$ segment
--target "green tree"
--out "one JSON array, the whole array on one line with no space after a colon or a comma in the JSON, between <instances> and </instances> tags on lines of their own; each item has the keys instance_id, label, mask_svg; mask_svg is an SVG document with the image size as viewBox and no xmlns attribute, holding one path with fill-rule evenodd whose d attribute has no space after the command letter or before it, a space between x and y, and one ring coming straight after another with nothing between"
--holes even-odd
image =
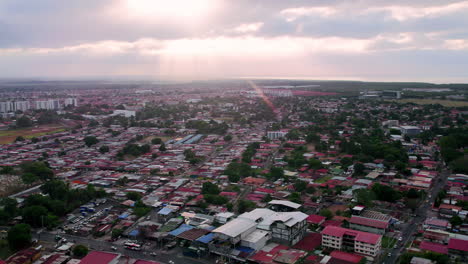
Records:
<instances>
[{"instance_id":1,"label":"green tree","mask_svg":"<svg viewBox=\"0 0 468 264\"><path fill-rule=\"evenodd\" d=\"M118 228L114 228L112 231L111 236L114 240L115 239L122 235L123 234L123 230Z\"/></svg>"},{"instance_id":2,"label":"green tree","mask_svg":"<svg viewBox=\"0 0 468 264\"><path fill-rule=\"evenodd\" d=\"M126 195L127 199L134 201L139 201L141 198L141 194L136 192L128 192Z\"/></svg>"},{"instance_id":3,"label":"green tree","mask_svg":"<svg viewBox=\"0 0 468 264\"><path fill-rule=\"evenodd\" d=\"M364 174L365 166L361 163L357 163L355 164L354 165L354 175L360 176Z\"/></svg>"},{"instance_id":4,"label":"green tree","mask_svg":"<svg viewBox=\"0 0 468 264\"><path fill-rule=\"evenodd\" d=\"M163 143L162 139L160 138L153 138L151 141L152 144L154 145L158 145Z\"/></svg>"},{"instance_id":5,"label":"green tree","mask_svg":"<svg viewBox=\"0 0 468 264\"><path fill-rule=\"evenodd\" d=\"M319 215L323 216L327 218L327 220L331 219L333 217L333 213L330 210L326 209L322 209L321 211L320 209Z\"/></svg>"},{"instance_id":6,"label":"green tree","mask_svg":"<svg viewBox=\"0 0 468 264\"><path fill-rule=\"evenodd\" d=\"M15 142L21 142L25 141L25 138L22 136L18 136L17 138L16 136Z\"/></svg>"},{"instance_id":7,"label":"green tree","mask_svg":"<svg viewBox=\"0 0 468 264\"><path fill-rule=\"evenodd\" d=\"M23 209L23 214L22 212L23 219L26 223L34 227L41 227L44 223L44 227L46 223L45 221L48 214L48 210L44 207L39 205L35 205L33 206L27 207Z\"/></svg>"},{"instance_id":8,"label":"green tree","mask_svg":"<svg viewBox=\"0 0 468 264\"><path fill-rule=\"evenodd\" d=\"M207 194L218 195L220 192L220 190L218 186L217 185L210 182L204 182L202 186L202 194Z\"/></svg>"},{"instance_id":9,"label":"green tree","mask_svg":"<svg viewBox=\"0 0 468 264\"><path fill-rule=\"evenodd\" d=\"M229 135L224 136L223 140L224 138L224 141L228 141L227 142L232 140L232 135L228 134Z\"/></svg>"},{"instance_id":10,"label":"green tree","mask_svg":"<svg viewBox=\"0 0 468 264\"><path fill-rule=\"evenodd\" d=\"M167 150L167 149L164 143L161 143L160 148L159 146L159 151L162 151L163 152Z\"/></svg>"},{"instance_id":11,"label":"green tree","mask_svg":"<svg viewBox=\"0 0 468 264\"><path fill-rule=\"evenodd\" d=\"M7 236L7 238L9 245L12 250L18 250L27 247L31 242L31 227L27 224L17 224L9 229Z\"/></svg>"},{"instance_id":12,"label":"green tree","mask_svg":"<svg viewBox=\"0 0 468 264\"><path fill-rule=\"evenodd\" d=\"M256 206L257 205L253 202L248 200L239 200L237 204L238 213L241 214L245 212L249 211L255 208Z\"/></svg>"},{"instance_id":13,"label":"green tree","mask_svg":"<svg viewBox=\"0 0 468 264\"><path fill-rule=\"evenodd\" d=\"M312 159L309 159L308 164L311 169L319 169L323 168L323 166L320 160L314 158L310 158Z\"/></svg>"},{"instance_id":14,"label":"green tree","mask_svg":"<svg viewBox=\"0 0 468 264\"><path fill-rule=\"evenodd\" d=\"M16 122L16 126L19 127L23 128L27 127L31 127L33 124L31 120L31 119L24 115L23 116L17 119Z\"/></svg>"},{"instance_id":15,"label":"green tree","mask_svg":"<svg viewBox=\"0 0 468 264\"><path fill-rule=\"evenodd\" d=\"M86 246L82 245L75 245L73 249L73 255L78 258L82 258L88 254L88 248Z\"/></svg>"},{"instance_id":16,"label":"green tree","mask_svg":"<svg viewBox=\"0 0 468 264\"><path fill-rule=\"evenodd\" d=\"M300 180L298 180L294 183L294 187L295 191L300 192L302 192L306 190L308 184L307 183L307 182Z\"/></svg>"},{"instance_id":17,"label":"green tree","mask_svg":"<svg viewBox=\"0 0 468 264\"><path fill-rule=\"evenodd\" d=\"M461 225L463 222L463 221L458 215L454 215L450 220L450 222L452 226L453 227Z\"/></svg>"},{"instance_id":18,"label":"green tree","mask_svg":"<svg viewBox=\"0 0 468 264\"><path fill-rule=\"evenodd\" d=\"M104 145L100 147L99 150L101 154L103 154L109 152L109 147L106 145Z\"/></svg>"},{"instance_id":19,"label":"green tree","mask_svg":"<svg viewBox=\"0 0 468 264\"><path fill-rule=\"evenodd\" d=\"M89 147L98 143L100 141L94 136L86 136L84 139L84 141L87 147Z\"/></svg>"}]
</instances>

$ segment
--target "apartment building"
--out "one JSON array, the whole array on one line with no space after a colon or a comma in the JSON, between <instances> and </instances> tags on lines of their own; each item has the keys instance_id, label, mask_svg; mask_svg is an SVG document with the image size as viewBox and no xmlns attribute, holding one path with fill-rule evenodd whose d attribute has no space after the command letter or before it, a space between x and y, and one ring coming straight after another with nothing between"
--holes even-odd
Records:
<instances>
[{"instance_id":1,"label":"apartment building","mask_svg":"<svg viewBox=\"0 0 468 264\"><path fill-rule=\"evenodd\" d=\"M367 256L373 257L377 256L381 248L382 236L377 234L353 230L345 228L334 226L328 226L321 232L322 236L322 246L326 247L333 248L340 250L351 250L359 254Z\"/></svg>"}]
</instances>

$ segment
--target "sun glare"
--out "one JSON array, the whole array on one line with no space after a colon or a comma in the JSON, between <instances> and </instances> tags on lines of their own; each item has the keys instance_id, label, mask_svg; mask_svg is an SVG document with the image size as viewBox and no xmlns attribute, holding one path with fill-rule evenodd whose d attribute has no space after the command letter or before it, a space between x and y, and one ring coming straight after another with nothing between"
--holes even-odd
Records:
<instances>
[{"instance_id":1,"label":"sun glare","mask_svg":"<svg viewBox=\"0 0 468 264\"><path fill-rule=\"evenodd\" d=\"M133 17L147 20L160 19L183 19L192 22L200 21L207 17L216 7L218 1L212 0L125 0L125 7L127 14Z\"/></svg>"}]
</instances>

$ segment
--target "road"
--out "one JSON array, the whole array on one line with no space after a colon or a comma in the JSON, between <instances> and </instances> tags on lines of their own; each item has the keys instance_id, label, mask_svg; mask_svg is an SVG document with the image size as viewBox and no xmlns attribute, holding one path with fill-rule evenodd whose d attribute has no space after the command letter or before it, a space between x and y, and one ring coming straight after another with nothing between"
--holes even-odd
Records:
<instances>
[{"instance_id":1,"label":"road","mask_svg":"<svg viewBox=\"0 0 468 264\"><path fill-rule=\"evenodd\" d=\"M447 179L450 174L450 171L444 169L435 180L436 181L430 192L431 197L423 201L420 205L415 211L415 217L410 221L408 226L402 232L402 240L397 245L397 247L391 250L391 256L386 256L383 262L387 264L393 264L397 261L399 256L404 252L406 244L413 239L417 231L418 224L422 224L426 217L428 210L431 210L432 205L439 192L446 184Z\"/></svg>"},{"instance_id":2,"label":"road","mask_svg":"<svg viewBox=\"0 0 468 264\"><path fill-rule=\"evenodd\" d=\"M172 261L176 264L201 264L214 263L206 260L201 260L183 256L179 247L168 251L160 249L154 249L153 246L144 246L143 251L134 251L126 249L121 245L118 245L111 242L104 241L76 236L65 234L60 234L61 237L66 238L70 242L87 246L91 250L95 250L119 253L124 256L132 258L158 262L161 263L168 263ZM49 232L42 232L39 234L33 234L33 239L38 239L38 240L55 244L55 233ZM157 256L151 256L152 251L153 252L157 253ZM110 248L113 246L117 248L115 251Z\"/></svg>"}]
</instances>

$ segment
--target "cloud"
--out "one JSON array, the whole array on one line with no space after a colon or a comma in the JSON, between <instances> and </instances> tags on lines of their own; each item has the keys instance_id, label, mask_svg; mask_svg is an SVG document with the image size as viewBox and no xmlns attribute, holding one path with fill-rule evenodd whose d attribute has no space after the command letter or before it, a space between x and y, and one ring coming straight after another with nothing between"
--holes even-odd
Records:
<instances>
[{"instance_id":1,"label":"cloud","mask_svg":"<svg viewBox=\"0 0 468 264\"><path fill-rule=\"evenodd\" d=\"M467 65L459 60L467 56L453 56L467 53L468 31L468 1L444 0L395 0L390 2L386 0L273 0L269 1L257 0L202 0L198 1L182 0L167 1L159 0L90 0L70 1L52 0L30 1L2 0L0 6L0 75L4 77L15 75L54 75L73 76L84 75L147 74L159 76L192 76L196 77L223 76L264 76L279 75L302 76L385 76L384 71L397 73L402 66L393 62L400 61L415 68L405 68L405 74L419 76L419 67L448 76L453 76L452 72L458 73L452 64ZM434 60L438 65L427 63L428 59L420 54L437 55ZM405 56L416 61L399 60L398 56Z\"/></svg>"}]
</instances>

